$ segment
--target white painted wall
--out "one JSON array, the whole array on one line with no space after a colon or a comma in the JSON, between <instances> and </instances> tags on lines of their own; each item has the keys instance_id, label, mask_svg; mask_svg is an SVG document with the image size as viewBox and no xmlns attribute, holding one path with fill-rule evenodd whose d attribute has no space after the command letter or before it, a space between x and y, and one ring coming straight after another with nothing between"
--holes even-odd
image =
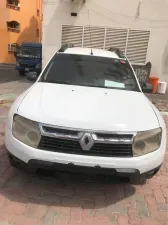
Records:
<instances>
[{"instance_id":1,"label":"white painted wall","mask_svg":"<svg viewBox=\"0 0 168 225\"><path fill-rule=\"evenodd\" d=\"M150 39L147 56L147 61L150 61L152 64L152 74L160 77L161 80L168 82L168 0L141 0L141 4L139 8L139 0L85 0L86 3L81 7L77 17L71 17L72 5L71 0L44 0L43 33L43 53L44 65L54 53L61 45L61 24L84 25L89 25L88 14L89 11L91 25L96 26L108 27L127 28L132 28L146 30L150 30L151 32ZM139 9L139 16L138 13L138 7Z\"/></svg>"}]
</instances>

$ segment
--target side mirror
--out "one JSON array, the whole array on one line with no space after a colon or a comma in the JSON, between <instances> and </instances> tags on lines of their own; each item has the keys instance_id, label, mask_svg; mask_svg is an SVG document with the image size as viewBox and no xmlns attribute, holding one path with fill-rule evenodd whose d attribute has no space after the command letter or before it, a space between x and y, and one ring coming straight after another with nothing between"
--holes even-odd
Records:
<instances>
[{"instance_id":1,"label":"side mirror","mask_svg":"<svg viewBox=\"0 0 168 225\"><path fill-rule=\"evenodd\" d=\"M144 93L152 93L153 88L152 84L148 83L143 83L142 85L141 83L141 88Z\"/></svg>"},{"instance_id":2,"label":"side mirror","mask_svg":"<svg viewBox=\"0 0 168 225\"><path fill-rule=\"evenodd\" d=\"M17 54L16 50L14 53L14 57L16 58Z\"/></svg>"},{"instance_id":3,"label":"side mirror","mask_svg":"<svg viewBox=\"0 0 168 225\"><path fill-rule=\"evenodd\" d=\"M37 72L29 72L28 74L27 72L26 78L27 76L27 80L32 81L36 81L38 77L38 76Z\"/></svg>"}]
</instances>

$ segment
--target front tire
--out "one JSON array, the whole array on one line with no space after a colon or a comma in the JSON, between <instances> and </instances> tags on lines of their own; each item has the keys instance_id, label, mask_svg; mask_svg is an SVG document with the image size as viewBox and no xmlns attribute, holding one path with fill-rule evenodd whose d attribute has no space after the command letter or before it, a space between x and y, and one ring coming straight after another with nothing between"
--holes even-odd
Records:
<instances>
[{"instance_id":1,"label":"front tire","mask_svg":"<svg viewBox=\"0 0 168 225\"><path fill-rule=\"evenodd\" d=\"M15 168L20 168L21 164L18 160L17 162L17 158L16 160L15 157L14 157L8 153L8 158L11 165L12 166Z\"/></svg>"},{"instance_id":2,"label":"front tire","mask_svg":"<svg viewBox=\"0 0 168 225\"><path fill-rule=\"evenodd\" d=\"M18 71L19 75L21 76L25 76L25 71Z\"/></svg>"},{"instance_id":3,"label":"front tire","mask_svg":"<svg viewBox=\"0 0 168 225\"><path fill-rule=\"evenodd\" d=\"M22 169L27 172L30 173L35 173L36 171L35 169L31 168L29 168L27 164L21 161L14 156L9 153L8 154L8 158L11 166L15 168L20 170Z\"/></svg>"},{"instance_id":4,"label":"front tire","mask_svg":"<svg viewBox=\"0 0 168 225\"><path fill-rule=\"evenodd\" d=\"M160 169L162 165L158 166L158 167L147 172L143 174L136 175L130 179L130 180L132 184L137 184L138 186L138 184L142 185L145 184L147 179L151 179L152 178L157 174Z\"/></svg>"}]
</instances>

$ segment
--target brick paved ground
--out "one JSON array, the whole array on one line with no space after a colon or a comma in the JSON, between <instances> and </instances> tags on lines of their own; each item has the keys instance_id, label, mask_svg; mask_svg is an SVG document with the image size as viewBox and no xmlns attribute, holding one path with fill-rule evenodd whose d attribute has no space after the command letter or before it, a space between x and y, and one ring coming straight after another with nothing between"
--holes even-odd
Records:
<instances>
[{"instance_id":1,"label":"brick paved ground","mask_svg":"<svg viewBox=\"0 0 168 225\"><path fill-rule=\"evenodd\" d=\"M6 84L0 84L1 93L0 97L5 96L6 101L0 103L0 225L78 225L90 225L94 224L99 225L168 225L168 152L166 155L164 163L159 173L145 185L141 186L135 186L107 177L98 177L82 175L62 174L57 173L53 174L28 174L22 171L16 170L9 165L4 144L4 133L5 119L12 101L24 88L28 88L29 84L20 82L14 82ZM165 101L158 101L154 103L163 111L168 111L168 103ZM166 112L164 117L168 128L168 116Z\"/></svg>"}]
</instances>

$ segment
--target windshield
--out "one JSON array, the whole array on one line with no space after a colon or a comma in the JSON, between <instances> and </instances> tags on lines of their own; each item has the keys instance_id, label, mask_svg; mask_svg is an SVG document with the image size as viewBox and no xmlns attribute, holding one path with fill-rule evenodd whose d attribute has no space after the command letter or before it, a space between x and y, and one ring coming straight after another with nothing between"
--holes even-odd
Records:
<instances>
[{"instance_id":1,"label":"windshield","mask_svg":"<svg viewBox=\"0 0 168 225\"><path fill-rule=\"evenodd\" d=\"M57 53L50 62L43 73L41 79L42 82L58 83L63 84L73 85L105 88L118 89L128 90L135 91L140 91L136 80L133 72L129 64L126 60L108 58L102 57L81 55L67 54Z\"/></svg>"},{"instance_id":2,"label":"windshield","mask_svg":"<svg viewBox=\"0 0 168 225\"><path fill-rule=\"evenodd\" d=\"M22 57L28 57L41 58L41 50L40 48L28 47L21 47L18 52L17 56Z\"/></svg>"}]
</instances>

